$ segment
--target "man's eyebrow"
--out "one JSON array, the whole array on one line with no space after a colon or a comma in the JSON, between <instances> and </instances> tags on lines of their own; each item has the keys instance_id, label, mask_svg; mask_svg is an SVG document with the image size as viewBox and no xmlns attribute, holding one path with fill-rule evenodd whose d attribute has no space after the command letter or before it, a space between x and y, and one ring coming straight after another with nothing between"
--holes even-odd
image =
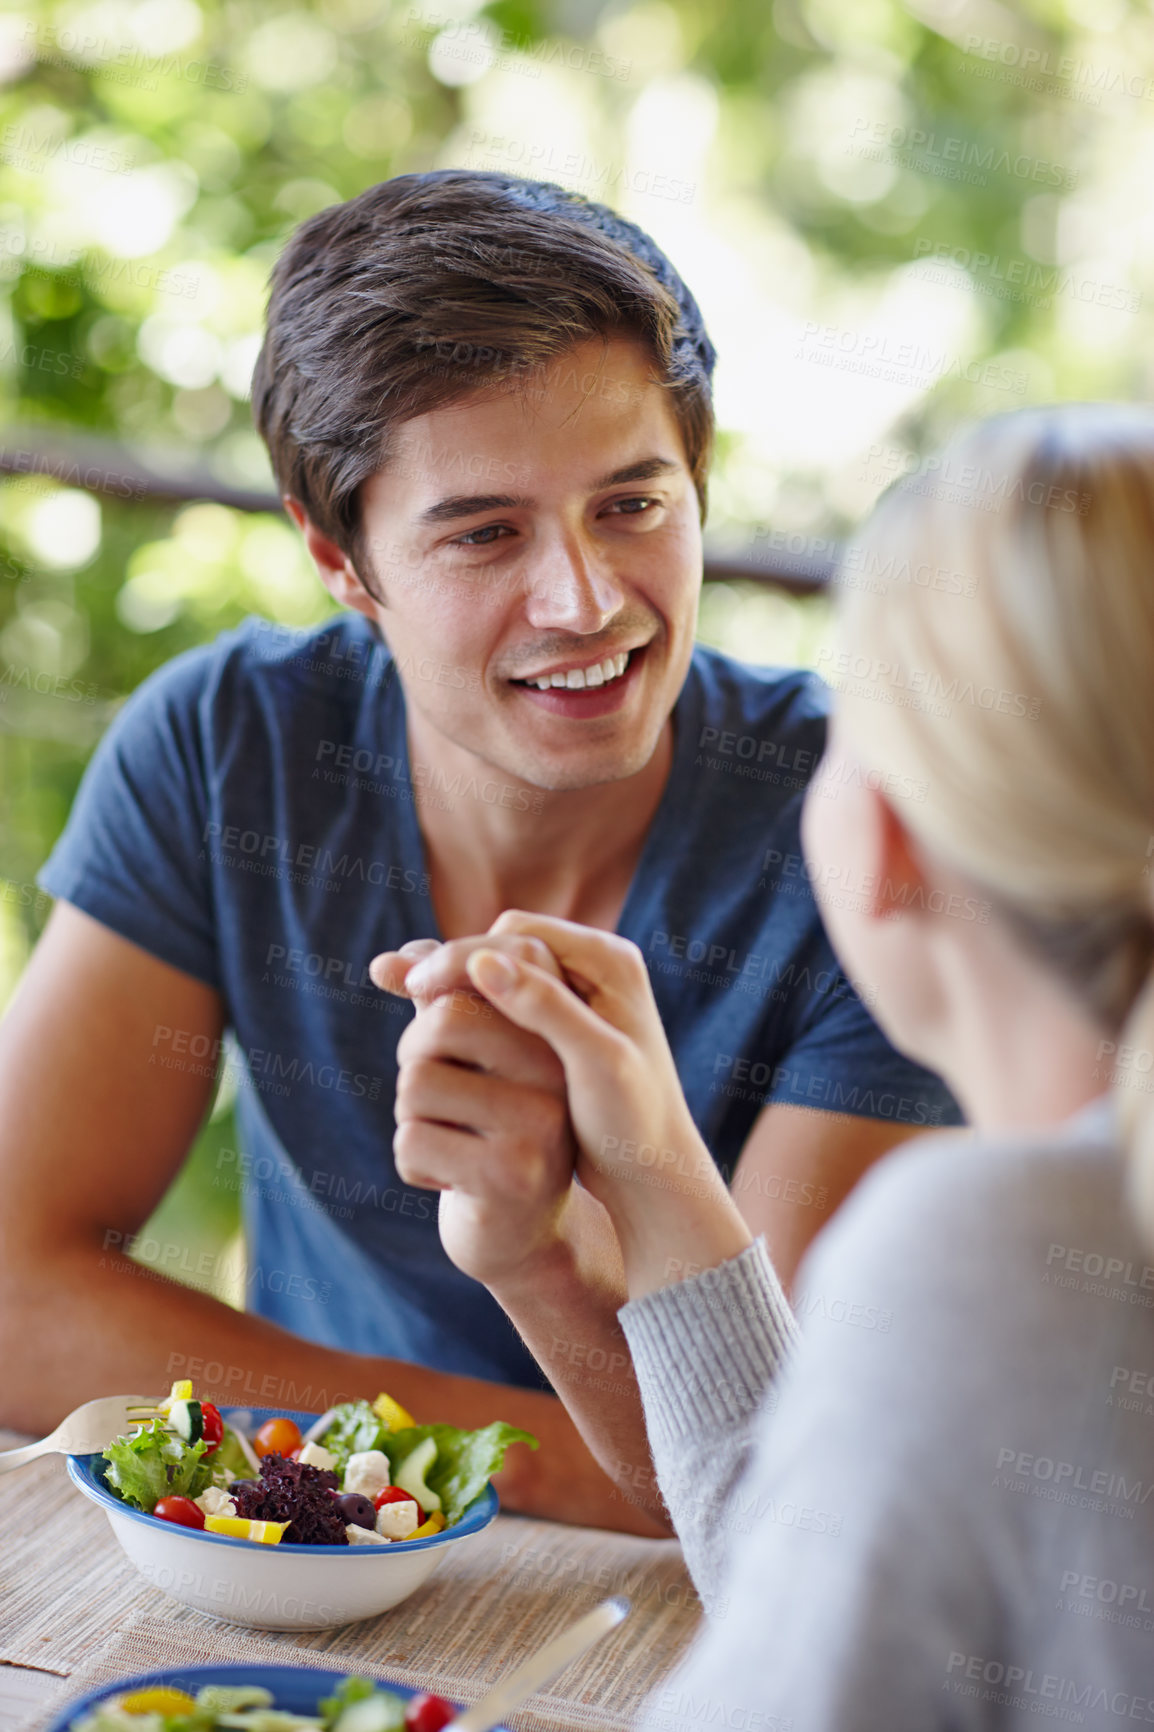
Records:
<instances>
[{"instance_id":1,"label":"man's eyebrow","mask_svg":"<svg viewBox=\"0 0 1154 1732\"><path fill-rule=\"evenodd\" d=\"M447 496L425 510L418 520L424 524L438 524L502 509L531 509L534 502L522 496L489 494ZM675 460L655 456L627 465L596 481L590 491L595 492L607 487L655 479L677 471L680 466Z\"/></svg>"},{"instance_id":2,"label":"man's eyebrow","mask_svg":"<svg viewBox=\"0 0 1154 1732\"><path fill-rule=\"evenodd\" d=\"M593 492L606 487L655 479L667 474L676 472L681 466L671 459L654 456L639 461L619 469L606 476L594 484Z\"/></svg>"},{"instance_id":3,"label":"man's eyebrow","mask_svg":"<svg viewBox=\"0 0 1154 1732\"><path fill-rule=\"evenodd\" d=\"M437 502L422 513L420 519L422 523L433 524L471 516L499 509L526 509L531 507L532 501L519 496L490 494L492 495L462 495L448 497Z\"/></svg>"}]
</instances>

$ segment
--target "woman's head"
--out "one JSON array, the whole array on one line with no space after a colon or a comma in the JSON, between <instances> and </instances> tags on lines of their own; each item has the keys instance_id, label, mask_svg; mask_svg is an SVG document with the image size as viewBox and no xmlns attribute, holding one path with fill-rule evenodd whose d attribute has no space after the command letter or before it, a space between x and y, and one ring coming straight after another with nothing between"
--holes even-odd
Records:
<instances>
[{"instance_id":1,"label":"woman's head","mask_svg":"<svg viewBox=\"0 0 1154 1732\"><path fill-rule=\"evenodd\" d=\"M934 469L900 485L884 498L843 563L837 642L827 669L838 692L832 750L812 793L806 826L818 894L852 971L870 973L886 1021L887 986L870 962L868 922L823 894L822 879L857 785L871 788L877 821L890 829L879 848L906 847L933 861L938 885L958 899L939 909L944 919L999 922L1071 984L1107 1037L1118 1033L1150 977L1154 945L1154 409L1072 404L1003 416L962 433ZM1142 1051L1154 1048L1154 993L1147 992ZM876 912L881 886L861 885L857 891ZM897 1020L917 1014L908 986Z\"/></svg>"}]
</instances>

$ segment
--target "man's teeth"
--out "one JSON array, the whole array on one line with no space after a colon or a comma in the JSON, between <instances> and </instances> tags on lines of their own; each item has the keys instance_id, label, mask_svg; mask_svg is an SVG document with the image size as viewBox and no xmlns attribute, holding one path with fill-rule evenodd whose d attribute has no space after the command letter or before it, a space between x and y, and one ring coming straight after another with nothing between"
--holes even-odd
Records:
<instances>
[{"instance_id":1,"label":"man's teeth","mask_svg":"<svg viewBox=\"0 0 1154 1732\"><path fill-rule=\"evenodd\" d=\"M571 669L566 672L557 672L530 682L542 691L554 688L581 689L600 686L622 676L628 663L630 652L624 652L586 669Z\"/></svg>"}]
</instances>

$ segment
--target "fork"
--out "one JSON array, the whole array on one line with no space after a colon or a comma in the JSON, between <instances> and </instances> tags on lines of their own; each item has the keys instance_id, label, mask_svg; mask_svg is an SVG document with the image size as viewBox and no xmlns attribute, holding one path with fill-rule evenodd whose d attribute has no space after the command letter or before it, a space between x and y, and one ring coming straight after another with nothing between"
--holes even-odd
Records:
<instances>
[{"instance_id":1,"label":"fork","mask_svg":"<svg viewBox=\"0 0 1154 1732\"><path fill-rule=\"evenodd\" d=\"M518 1666L479 1701L445 1726L444 1732L488 1732L542 1688L619 1624L631 1612L631 1601L625 1596L615 1596L602 1602ZM356 1706L345 1710L346 1715L356 1715Z\"/></svg>"},{"instance_id":2,"label":"fork","mask_svg":"<svg viewBox=\"0 0 1154 1732\"><path fill-rule=\"evenodd\" d=\"M134 1396L113 1396L90 1401L80 1406L64 1419L50 1435L28 1445L0 1452L0 1475L18 1468L43 1455L51 1453L84 1454L101 1452L111 1440L151 1417L162 1417L154 1399Z\"/></svg>"}]
</instances>

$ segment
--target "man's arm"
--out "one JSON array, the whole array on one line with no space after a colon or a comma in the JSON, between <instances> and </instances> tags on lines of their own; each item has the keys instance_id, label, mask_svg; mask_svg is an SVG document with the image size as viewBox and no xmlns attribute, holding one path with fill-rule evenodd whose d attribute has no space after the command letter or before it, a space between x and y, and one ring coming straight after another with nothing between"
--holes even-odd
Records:
<instances>
[{"instance_id":1,"label":"man's arm","mask_svg":"<svg viewBox=\"0 0 1154 1732\"><path fill-rule=\"evenodd\" d=\"M787 1292L791 1289L802 1257L813 1239L873 1163L912 1136L925 1134L925 1127L772 1102L762 1109L744 1146L731 1182L731 1192L754 1236L764 1233L775 1270Z\"/></svg>"},{"instance_id":2,"label":"man's arm","mask_svg":"<svg viewBox=\"0 0 1154 1732\"><path fill-rule=\"evenodd\" d=\"M498 1417L535 1432L542 1444L536 1455L517 1445L498 1484L505 1502L528 1513L652 1533L655 1529L616 1496L558 1401L545 1394L442 1373L390 1359L342 1353L299 1339L271 1323L145 1271L114 1247L139 1230L166 1191L206 1114L215 1082L211 1062L170 1069L156 1063L158 1028L184 1030L190 1048L211 1052L223 1026L222 1004L216 993L64 903L57 906L4 1021L0 1041L0 1361L5 1367L0 1423L44 1433L80 1401L107 1393L158 1393L190 1359L224 1367L220 1384L204 1393L226 1400L259 1387L263 1405L292 1405L288 1391L307 1385L332 1397L373 1394L383 1387L419 1415L473 1427Z\"/></svg>"}]
</instances>

